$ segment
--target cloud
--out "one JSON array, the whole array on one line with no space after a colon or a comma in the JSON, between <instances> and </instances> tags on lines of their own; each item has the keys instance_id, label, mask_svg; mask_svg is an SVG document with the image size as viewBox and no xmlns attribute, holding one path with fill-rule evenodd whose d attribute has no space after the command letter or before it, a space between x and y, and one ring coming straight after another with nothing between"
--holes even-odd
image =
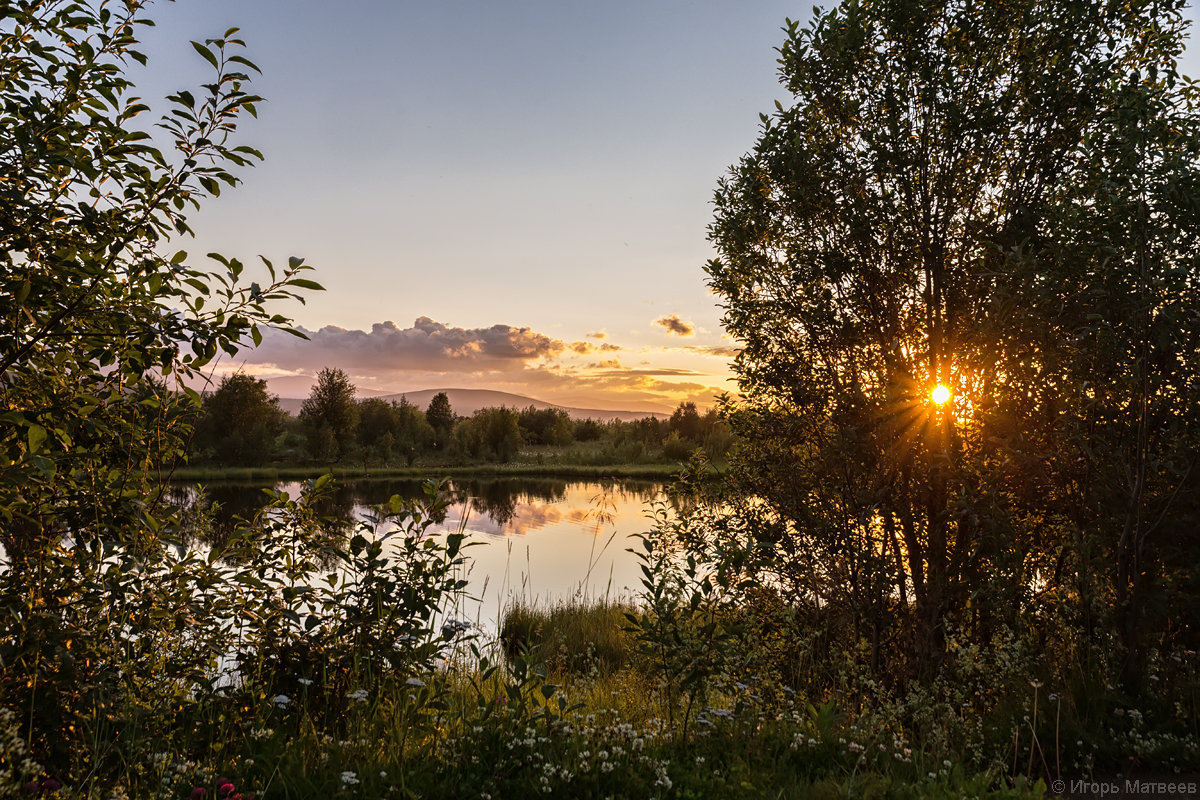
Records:
<instances>
[{"instance_id":1,"label":"cloud","mask_svg":"<svg viewBox=\"0 0 1200 800\"><path fill-rule=\"evenodd\" d=\"M686 337L694 335L694 327L691 323L681 320L676 313L656 320L654 324L661 326L668 332L682 337Z\"/></svg>"},{"instance_id":2,"label":"cloud","mask_svg":"<svg viewBox=\"0 0 1200 800\"><path fill-rule=\"evenodd\" d=\"M593 332L586 333L586 337L590 338L599 339L603 339L607 338L607 333L603 331L597 331Z\"/></svg>"},{"instance_id":3,"label":"cloud","mask_svg":"<svg viewBox=\"0 0 1200 800\"><path fill-rule=\"evenodd\" d=\"M741 350L741 348L730 346L686 346L681 349L703 355L722 357L735 357Z\"/></svg>"},{"instance_id":4,"label":"cloud","mask_svg":"<svg viewBox=\"0 0 1200 800\"><path fill-rule=\"evenodd\" d=\"M478 388L507 391L561 404L588 408L669 411L683 398L712 396L726 377L721 374L665 367L660 359L628 368L613 356L626 348L606 342L554 338L529 328L504 325L474 328L454 327L423 316L405 328L386 320L361 331L330 326L306 332L308 341L277 331L265 331L261 347L243 350L228 366L267 378L273 393L290 398L305 397L318 370L325 366L344 368L363 395L435 388Z\"/></svg>"},{"instance_id":5,"label":"cloud","mask_svg":"<svg viewBox=\"0 0 1200 800\"><path fill-rule=\"evenodd\" d=\"M369 332L326 326L316 331L305 331L308 342L275 331L265 337L262 345L252 352L254 360L288 370L301 369L315 370L324 365L335 365L352 372L378 374L401 372L505 372L523 369L527 363L560 355L565 349L564 343L525 327L502 325L469 329L449 326L423 316L416 319L410 328L401 328L391 321L375 323Z\"/></svg>"}]
</instances>

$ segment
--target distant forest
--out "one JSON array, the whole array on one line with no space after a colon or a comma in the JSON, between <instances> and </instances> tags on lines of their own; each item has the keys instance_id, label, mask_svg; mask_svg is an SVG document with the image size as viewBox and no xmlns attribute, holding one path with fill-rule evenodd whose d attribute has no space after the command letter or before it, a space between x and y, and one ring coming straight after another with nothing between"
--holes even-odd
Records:
<instances>
[{"instance_id":1,"label":"distant forest","mask_svg":"<svg viewBox=\"0 0 1200 800\"><path fill-rule=\"evenodd\" d=\"M683 461L699 448L712 460L723 461L733 444L733 433L714 409L702 414L692 402L681 403L668 420L650 416L634 421L584 419L574 421L564 409L488 407L464 417L456 414L446 393L438 393L424 410L402 398L399 402L374 398L356 399L356 387L341 368L324 368L296 417L285 412L262 380L241 372L224 377L214 391L204 394L190 449L191 464L238 467L259 466L276 462L402 466L513 462L519 458L544 459L548 456L570 464L604 465Z\"/></svg>"}]
</instances>

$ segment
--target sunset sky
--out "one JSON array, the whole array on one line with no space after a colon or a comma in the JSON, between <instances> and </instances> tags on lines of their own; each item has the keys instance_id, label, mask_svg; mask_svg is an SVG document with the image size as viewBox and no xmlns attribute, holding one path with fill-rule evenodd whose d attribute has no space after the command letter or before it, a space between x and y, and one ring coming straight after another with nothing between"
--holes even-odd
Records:
<instances>
[{"instance_id":1,"label":"sunset sky","mask_svg":"<svg viewBox=\"0 0 1200 800\"><path fill-rule=\"evenodd\" d=\"M257 373L284 397L302 397L319 367L340 365L364 391L406 391L450 387L497 389L567 405L629 410L668 410L686 398L707 405L715 391L730 390L728 360L734 344L722 335L719 309L704 283L710 203L719 176L755 143L760 114L787 97L776 81L776 57L786 16L808 21L812 5L768 0L607 0L603 2L463 0L180 0L151 6L158 27L144 32L149 67L135 74L142 95L158 111L157 98L208 79L208 67L188 44L240 26L249 57L263 69L253 88L266 98L257 120L246 118L238 139L265 152L267 162L242 174L244 185L207 204L193 219L197 240L176 243L196 256L213 250L248 261L303 256L328 290L282 311L310 333L310 343L277 335L220 368ZM1183 71L1200 73L1191 54Z\"/></svg>"}]
</instances>

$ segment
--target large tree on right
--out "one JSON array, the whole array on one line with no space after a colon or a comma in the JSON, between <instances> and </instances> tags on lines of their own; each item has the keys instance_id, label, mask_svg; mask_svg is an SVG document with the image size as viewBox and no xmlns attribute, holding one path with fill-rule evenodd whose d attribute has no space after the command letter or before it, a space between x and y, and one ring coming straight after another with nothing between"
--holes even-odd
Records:
<instances>
[{"instance_id":1,"label":"large tree on right","mask_svg":"<svg viewBox=\"0 0 1200 800\"><path fill-rule=\"evenodd\" d=\"M876 669L895 652L913 674L936 672L948 630L984 643L1002 627L1070 628L1075 656L1104 658L1132 687L1139 684L1152 652L1197 644L1200 414L1200 153L1195 88L1176 72L1185 28L1181 2L1021 0L1000 3L862 0L817 13L806 27L789 21L780 59L782 81L792 98L763 119L759 141L719 184L710 234L719 255L706 267L729 332L744 346L735 363L740 393L726 407L743 442L732 475L756 519L752 528L763 574L799 602L848 620Z\"/></svg>"}]
</instances>

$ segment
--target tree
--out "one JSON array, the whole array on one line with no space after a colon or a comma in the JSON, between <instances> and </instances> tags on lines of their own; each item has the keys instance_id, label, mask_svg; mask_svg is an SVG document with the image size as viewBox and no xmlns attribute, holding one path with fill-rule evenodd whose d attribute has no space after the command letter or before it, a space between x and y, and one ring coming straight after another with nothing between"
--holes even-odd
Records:
<instances>
[{"instance_id":1,"label":"tree","mask_svg":"<svg viewBox=\"0 0 1200 800\"><path fill-rule=\"evenodd\" d=\"M763 118L758 144L719 184L711 236L719 254L707 267L711 287L724 300L726 328L745 345L735 365L744 402L726 404L733 428L745 444L735 469L739 490L767 501L756 532L778 555L769 568L797 596L845 614L876 668L889 641L900 643L914 668L930 675L941 660L943 632L952 624L985 642L998 624L1014 625L1038 603L1037 586L1050 585L1083 606L1105 594L1089 589L1097 553L1110 553L1114 604L1127 606L1138 590L1137 570L1160 570L1146 546L1151 526L1195 525L1195 505L1183 515L1198 427L1183 390L1197 379L1196 335L1184 320L1195 311L1197 137L1194 88L1178 80L1174 61L1182 49L1181 3L1085 4L1031 0L1003 3L846 2L802 27L790 20L779 63L792 103ZM1172 420L1170 436L1148 437L1150 420ZM1126 653L1137 653L1148 628L1126 638ZM938 383L950 388L951 401L938 404L930 392Z\"/></svg>"},{"instance_id":2,"label":"tree","mask_svg":"<svg viewBox=\"0 0 1200 800\"><path fill-rule=\"evenodd\" d=\"M346 373L339 368L326 367L319 370L316 382L301 407L300 419L309 436L310 455L320 461L336 461L353 451L355 433L359 422L359 409L355 400L356 388Z\"/></svg>"},{"instance_id":3,"label":"tree","mask_svg":"<svg viewBox=\"0 0 1200 800\"><path fill-rule=\"evenodd\" d=\"M574 424L565 410L558 408L549 408L539 409L531 405L519 412L518 419L522 434L529 443L562 446L570 444L574 434Z\"/></svg>"},{"instance_id":4,"label":"tree","mask_svg":"<svg viewBox=\"0 0 1200 800\"><path fill-rule=\"evenodd\" d=\"M216 390L203 398L203 411L197 423L192 443L192 453L210 451L214 459L220 463L232 465L256 465L264 463L273 453L275 439L283 429L284 413L278 406L278 397L269 394L266 382L240 372L224 377Z\"/></svg>"},{"instance_id":5,"label":"tree","mask_svg":"<svg viewBox=\"0 0 1200 800\"><path fill-rule=\"evenodd\" d=\"M507 463L516 455L520 448L522 440L517 413L505 407L492 407L477 410L471 417L460 422L454 430L454 440L464 453L473 458L483 458Z\"/></svg>"},{"instance_id":6,"label":"tree","mask_svg":"<svg viewBox=\"0 0 1200 800\"><path fill-rule=\"evenodd\" d=\"M0 542L18 565L68 532L79 544L95 537L128 538L159 514L161 482L182 458L198 396L185 385L222 353L235 353L245 339L259 340L259 325L286 326L286 318L266 311L266 304L320 286L302 277L303 264L296 258L280 271L264 259L266 280L244 285L242 263L215 255L208 266L195 265L184 251L162 255L170 237L189 234L187 212L238 181L232 171L261 159L256 150L231 142L239 115L254 112L258 97L246 91L251 63L241 55L235 29L194 49L214 68L214 78L198 93L182 91L168 98L172 110L158 121L172 147L159 151L141 121L150 117L123 70L131 61L146 62L136 46L139 26L147 23L142 2L51 2L6 4L0 19L0 360Z\"/></svg>"},{"instance_id":7,"label":"tree","mask_svg":"<svg viewBox=\"0 0 1200 800\"><path fill-rule=\"evenodd\" d=\"M684 440L695 444L699 443L702 437L702 421L694 402L684 402L679 405L668 421L669 430Z\"/></svg>"},{"instance_id":8,"label":"tree","mask_svg":"<svg viewBox=\"0 0 1200 800\"><path fill-rule=\"evenodd\" d=\"M155 646L187 640L198 654L206 649L184 602L205 582L195 562L179 570L167 569L166 541L185 527L166 499L166 481L186 452L200 397L193 389L218 357L260 340L260 327L290 324L267 305L321 287L306 278L299 258L280 270L264 259L263 277L250 282L243 263L214 254L206 265L169 248L172 238L189 235L188 212L239 181L233 172L262 158L254 149L233 143L237 120L260 100L247 91L249 63L234 29L193 49L214 71L203 89L169 96L167 113L155 119L134 92L125 68L146 58L137 50L140 25L150 24L142 0L43 0L0 5L0 537L7 563L0 573L0 708L21 710L20 737L43 768L58 774L102 776L115 749L83 757L90 719L120 726L132 721L114 708L137 709L141 719L170 717L165 705L145 715L164 695L139 690L165 675L202 674L207 657L149 676L160 663ZM130 662L148 665L142 678L118 666L135 652ZM147 129L153 125L167 146L158 150Z\"/></svg>"},{"instance_id":9,"label":"tree","mask_svg":"<svg viewBox=\"0 0 1200 800\"><path fill-rule=\"evenodd\" d=\"M397 422L394 405L379 398L367 398L358 401L359 422L356 432L356 438L359 449L368 457L373 456L386 463L391 461L396 443L396 432Z\"/></svg>"},{"instance_id":10,"label":"tree","mask_svg":"<svg viewBox=\"0 0 1200 800\"><path fill-rule=\"evenodd\" d=\"M439 392L431 400L426 412L426 419L435 433L433 444L434 449L442 449L448 441L455 422L455 416L446 392Z\"/></svg>"},{"instance_id":11,"label":"tree","mask_svg":"<svg viewBox=\"0 0 1200 800\"><path fill-rule=\"evenodd\" d=\"M428 422L425 414L402 397L399 403L393 405L396 424L396 450L403 455L408 465L412 466L417 456L424 453L433 447L436 434Z\"/></svg>"}]
</instances>

